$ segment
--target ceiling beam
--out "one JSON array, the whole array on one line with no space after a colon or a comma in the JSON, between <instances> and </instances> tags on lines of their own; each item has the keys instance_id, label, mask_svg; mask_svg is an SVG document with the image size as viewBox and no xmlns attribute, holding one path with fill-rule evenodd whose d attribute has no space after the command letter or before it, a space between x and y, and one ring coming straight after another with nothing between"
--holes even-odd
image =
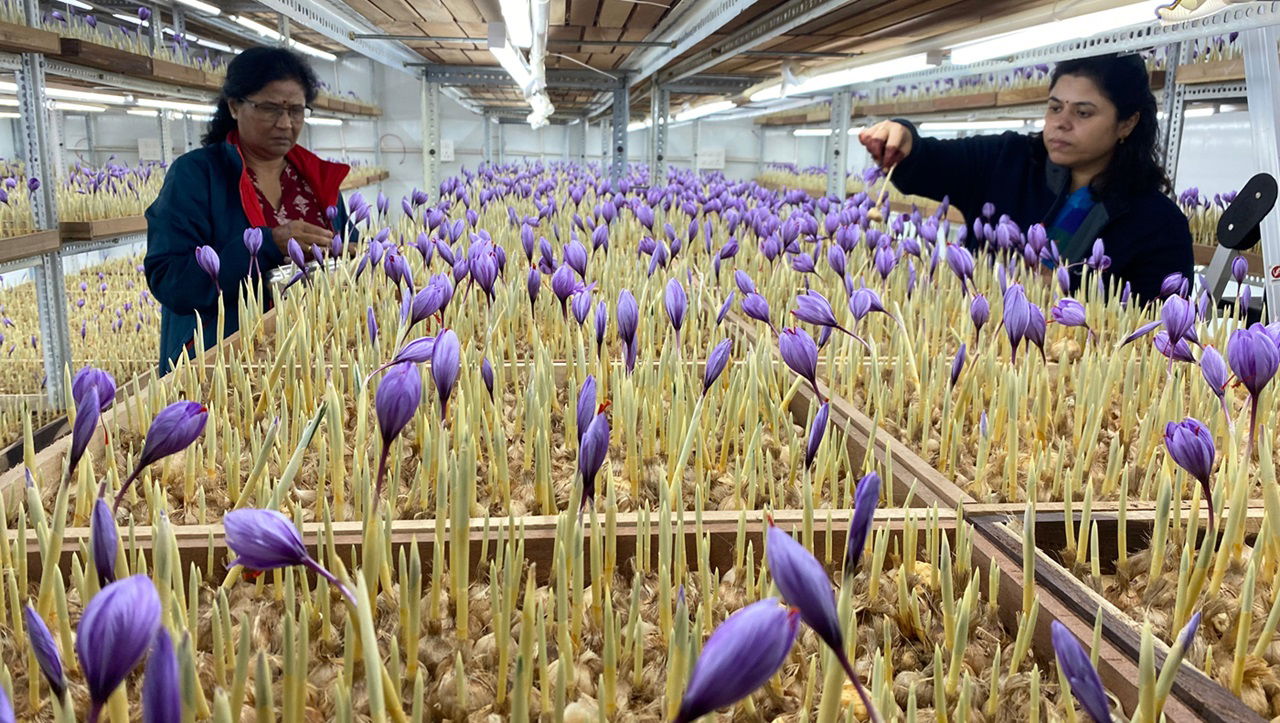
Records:
<instances>
[{"instance_id":1,"label":"ceiling beam","mask_svg":"<svg viewBox=\"0 0 1280 723\"><path fill-rule=\"evenodd\" d=\"M675 46L665 49L650 49L631 55L623 67L632 71L631 78L633 83L641 83L649 77L659 72L676 59L749 10L755 0L686 0L676 5L676 10L650 34L649 40L666 40L675 39ZM690 9L682 12L682 7L690 5Z\"/></svg>"},{"instance_id":2,"label":"ceiling beam","mask_svg":"<svg viewBox=\"0 0 1280 723\"><path fill-rule=\"evenodd\" d=\"M672 82L710 69L719 64L744 52L750 50L807 23L813 22L834 11L859 0L788 0L786 2L688 58L668 68L663 66L659 78L665 82Z\"/></svg>"},{"instance_id":3,"label":"ceiling beam","mask_svg":"<svg viewBox=\"0 0 1280 723\"><path fill-rule=\"evenodd\" d=\"M458 43L487 45L488 37L440 36L431 36L407 34L367 33L352 33L348 36L354 40L390 40L419 43ZM674 47L675 42L651 41L632 41L554 39L548 38L546 44L551 45L573 47Z\"/></svg>"}]
</instances>

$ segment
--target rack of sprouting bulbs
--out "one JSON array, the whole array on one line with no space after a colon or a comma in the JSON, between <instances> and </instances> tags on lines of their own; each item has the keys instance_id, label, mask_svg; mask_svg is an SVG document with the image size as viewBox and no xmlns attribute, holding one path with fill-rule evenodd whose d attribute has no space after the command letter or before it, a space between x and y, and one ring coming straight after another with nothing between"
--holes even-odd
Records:
<instances>
[{"instance_id":1,"label":"rack of sprouting bulbs","mask_svg":"<svg viewBox=\"0 0 1280 723\"><path fill-rule=\"evenodd\" d=\"M886 720L941 715L1083 715L1097 722L1121 718L1077 637L1055 624L1049 655L1030 655L1039 599L1029 577L1017 627L1003 627L966 523L924 510L887 510L895 472L875 455L851 453L831 400L846 399L979 502L1058 504L1084 512L1080 535L1067 523L1070 570L1142 621L1144 651L1158 639L1171 647L1161 667L1144 653L1136 720L1158 720L1180 664L1199 666L1259 711L1275 704L1256 669L1274 672L1279 598L1268 573L1280 561L1274 459L1280 326L1246 325L1241 315L1209 318L1216 304L1191 280L1172 275L1148 306L1111 280L1104 242L1077 268L1040 271L1059 254L1041 226L1022 229L990 206L967 226L933 215L876 209L874 191L839 200L673 169L662 180L633 165L615 188L600 165L489 166L400 199L347 197L350 221L329 255L289 245L290 284L264 315L258 276L239 289L238 337L122 390L107 371L87 365L70 376L71 437L7 476L0 559L10 561L0 684L18 718L154 719L264 717L399 720L483 712L524 720L545 715L578 721L621 714L686 721L729 707L744 715ZM1101 577L1094 504L1119 502L1117 577ZM250 229L242 247L194 251L214 294L230 294L221 263L230 254L260 258L263 238ZM1142 500L1155 508L1149 549L1129 555L1124 510ZM729 554L712 559L711 518L738 530ZM1266 502L1261 535L1247 534L1255 500ZM29 534L48 563L27 565Z\"/></svg>"}]
</instances>

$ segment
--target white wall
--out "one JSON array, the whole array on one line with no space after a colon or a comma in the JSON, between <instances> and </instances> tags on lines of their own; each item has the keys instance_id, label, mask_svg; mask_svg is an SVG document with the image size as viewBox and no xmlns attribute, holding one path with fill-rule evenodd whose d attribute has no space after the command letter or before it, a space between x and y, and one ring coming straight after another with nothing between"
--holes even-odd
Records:
<instances>
[{"instance_id":1,"label":"white wall","mask_svg":"<svg viewBox=\"0 0 1280 723\"><path fill-rule=\"evenodd\" d=\"M1215 193L1237 190L1251 177L1262 169L1253 148L1253 137L1247 112L1238 111L1184 119L1184 130L1175 185L1177 192L1196 185L1211 198Z\"/></svg>"}]
</instances>

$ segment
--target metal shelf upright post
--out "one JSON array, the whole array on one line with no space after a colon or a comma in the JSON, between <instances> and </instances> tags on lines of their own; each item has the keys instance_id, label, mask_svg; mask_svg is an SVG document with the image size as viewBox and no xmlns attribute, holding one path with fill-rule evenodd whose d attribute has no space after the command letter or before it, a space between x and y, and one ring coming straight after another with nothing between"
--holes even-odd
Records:
<instances>
[{"instance_id":1,"label":"metal shelf upright post","mask_svg":"<svg viewBox=\"0 0 1280 723\"><path fill-rule=\"evenodd\" d=\"M440 83L428 80L425 74L422 79L422 146L424 177L424 191L434 197L439 193L440 179L440 159L439 155L440 137Z\"/></svg>"},{"instance_id":2,"label":"metal shelf upright post","mask_svg":"<svg viewBox=\"0 0 1280 723\"><path fill-rule=\"evenodd\" d=\"M31 196L36 227L43 229L56 229L58 221L54 191L57 181L56 168L51 157L51 109L45 99L45 58L40 53L23 53L16 74L23 156L30 176L41 179L41 185ZM61 408L65 402L64 370L71 361L69 320L62 260L57 252L42 255L33 270L35 282L45 375L45 390L50 408ZM33 27L39 27L39 8L36 0L24 0L23 4L28 23Z\"/></svg>"},{"instance_id":3,"label":"metal shelf upright post","mask_svg":"<svg viewBox=\"0 0 1280 723\"><path fill-rule=\"evenodd\" d=\"M852 95L850 90L844 90L834 94L831 103L830 124L831 132L826 145L827 185L826 196L843 198L845 189L846 161L846 154L852 107Z\"/></svg>"},{"instance_id":4,"label":"metal shelf upright post","mask_svg":"<svg viewBox=\"0 0 1280 723\"><path fill-rule=\"evenodd\" d=\"M1248 107L1253 137L1253 152L1260 165L1259 170L1280 178L1280 58L1277 54L1277 48L1280 43L1280 25L1271 24L1242 32ZM1262 225L1263 284L1269 317L1273 321L1280 317L1280 214L1270 213L1264 219Z\"/></svg>"},{"instance_id":5,"label":"metal shelf upright post","mask_svg":"<svg viewBox=\"0 0 1280 723\"><path fill-rule=\"evenodd\" d=\"M625 73L619 75L616 87L613 92L612 115L612 160L610 170L610 176L614 193L618 192L620 182L626 171L628 155L628 127L630 116L629 89L629 79Z\"/></svg>"},{"instance_id":6,"label":"metal shelf upright post","mask_svg":"<svg viewBox=\"0 0 1280 723\"><path fill-rule=\"evenodd\" d=\"M660 183L665 176L668 133L668 121L670 97L670 91L655 79L651 84L650 133L649 153L650 183Z\"/></svg>"}]
</instances>

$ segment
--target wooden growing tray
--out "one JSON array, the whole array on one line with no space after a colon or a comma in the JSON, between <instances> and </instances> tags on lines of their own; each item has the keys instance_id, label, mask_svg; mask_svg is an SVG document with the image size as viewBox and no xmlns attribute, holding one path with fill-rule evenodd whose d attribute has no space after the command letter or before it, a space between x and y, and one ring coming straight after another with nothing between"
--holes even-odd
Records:
<instances>
[{"instance_id":1,"label":"wooden growing tray","mask_svg":"<svg viewBox=\"0 0 1280 723\"><path fill-rule=\"evenodd\" d=\"M1218 82L1241 81L1245 79L1244 56L1240 56L1232 59L1207 62L1197 62L1178 66L1175 73L1176 82L1184 84L1198 84Z\"/></svg>"},{"instance_id":2,"label":"wooden growing tray","mask_svg":"<svg viewBox=\"0 0 1280 723\"><path fill-rule=\"evenodd\" d=\"M1129 615L1108 601L1073 575L1058 562L1057 555L1065 540L1060 512L1037 516L1035 576L1041 604L1050 599L1066 610L1058 615L1074 615L1082 623L1092 626L1097 616L1102 618L1102 638L1129 660L1139 659L1141 643L1141 625ZM1196 719L1209 721L1260 722L1265 721L1230 691L1184 660L1179 669L1171 696L1183 702ZM975 522L979 535L1007 555L1021 557L1023 536L1007 523L990 520ZM1127 515L1128 540L1141 541L1153 524L1154 512L1146 511ZM1104 513L1093 518L1101 523L1109 521L1110 536L1103 533L1103 524L1098 525L1100 545L1109 538L1108 546L1100 547L1100 554L1116 554L1114 544L1117 521L1115 513ZM1155 642L1155 659L1157 670L1162 666L1170 651L1158 637ZM1262 511L1251 509L1249 524L1255 531L1262 525ZM1207 524L1207 517L1200 522Z\"/></svg>"},{"instance_id":3,"label":"wooden growing tray","mask_svg":"<svg viewBox=\"0 0 1280 723\"><path fill-rule=\"evenodd\" d=\"M139 215L112 219L74 222L63 222L59 223L62 236L64 240L94 240L127 234L144 232L147 227L146 221L144 216Z\"/></svg>"},{"instance_id":4,"label":"wooden growing tray","mask_svg":"<svg viewBox=\"0 0 1280 723\"><path fill-rule=\"evenodd\" d=\"M703 512L700 531L692 518L685 518L683 541L690 570L697 570L699 535L706 535L710 564L722 573L733 567L741 544L749 546L758 565L762 563L767 523L763 512ZM958 525L972 525L972 566L984 595L990 594L988 570L995 570L999 581L998 618L1010 636L1018 631L1023 579L1019 550L1012 554L980 533L982 528L960 519L949 510L936 510L939 527L953 539ZM207 585L218 585L224 578L230 557L222 524L175 526L173 531L183 569L199 568ZM1193 672L1183 669L1164 710L1165 720L1174 723L1227 720L1252 721L1254 717L1232 718L1235 708L1210 689L1201 690ZM1055 660L1050 634L1052 622L1061 622L1085 645L1092 643L1093 623L1080 617L1057 596L1042 594L1030 649L1043 667ZM1129 713L1138 702L1136 657L1129 656L1105 634L1097 651L1099 673L1108 692L1114 695ZM452 541L449 521L399 520L391 525L391 559L397 559L401 550L417 547L425 573L436 556L437 524L444 528L443 560ZM535 563L539 584L546 584L554 567L556 516L531 516L516 521L523 531L525 560ZM472 577L483 576L490 558L499 553L501 540L509 535L509 519L469 519L467 536ZM820 559L839 559L845 546L851 510L815 510L813 518L813 553ZM358 564L365 531L362 522L331 523L337 551L348 565ZM636 514L618 514L616 536L617 560L629 568L637 553L641 527ZM89 547L90 529L81 527L66 529L58 563L64 575L71 575L72 556ZM921 515L898 509L883 509L876 512L875 526L889 528L891 549L900 537L908 514ZM152 526L138 526L130 532L137 551L150 560L154 542ZM43 564L35 531L27 531L26 548L28 570L39 570ZM785 529L798 528L804 520L801 511L773 511L774 521ZM315 554L324 523L306 523L300 528L306 545ZM659 531L656 521L649 526L648 548L655 564ZM1199 715L1191 704L1218 705L1222 715ZM1189 701L1182 696L1191 691L1211 696L1204 701Z\"/></svg>"},{"instance_id":5,"label":"wooden growing tray","mask_svg":"<svg viewBox=\"0 0 1280 723\"><path fill-rule=\"evenodd\" d=\"M152 74L155 79L195 87L203 87L204 83L205 73L200 69L159 59L151 59Z\"/></svg>"},{"instance_id":6,"label":"wooden growing tray","mask_svg":"<svg viewBox=\"0 0 1280 723\"><path fill-rule=\"evenodd\" d=\"M997 102L997 93L992 91L961 95L943 96L933 101L933 108L937 110L952 110L985 108L994 107Z\"/></svg>"},{"instance_id":7,"label":"wooden growing tray","mask_svg":"<svg viewBox=\"0 0 1280 723\"><path fill-rule=\"evenodd\" d=\"M0 239L0 262L7 262L31 257L56 250L60 242L59 232L55 230L45 230Z\"/></svg>"},{"instance_id":8,"label":"wooden growing tray","mask_svg":"<svg viewBox=\"0 0 1280 723\"><path fill-rule=\"evenodd\" d=\"M74 38L61 38L59 55L75 63L127 75L149 77L152 73L152 59L146 56L136 54L110 47Z\"/></svg>"},{"instance_id":9,"label":"wooden growing tray","mask_svg":"<svg viewBox=\"0 0 1280 723\"><path fill-rule=\"evenodd\" d=\"M49 54L58 54L60 50L60 39L56 33L19 24L0 22L0 50L17 53L30 52Z\"/></svg>"}]
</instances>

